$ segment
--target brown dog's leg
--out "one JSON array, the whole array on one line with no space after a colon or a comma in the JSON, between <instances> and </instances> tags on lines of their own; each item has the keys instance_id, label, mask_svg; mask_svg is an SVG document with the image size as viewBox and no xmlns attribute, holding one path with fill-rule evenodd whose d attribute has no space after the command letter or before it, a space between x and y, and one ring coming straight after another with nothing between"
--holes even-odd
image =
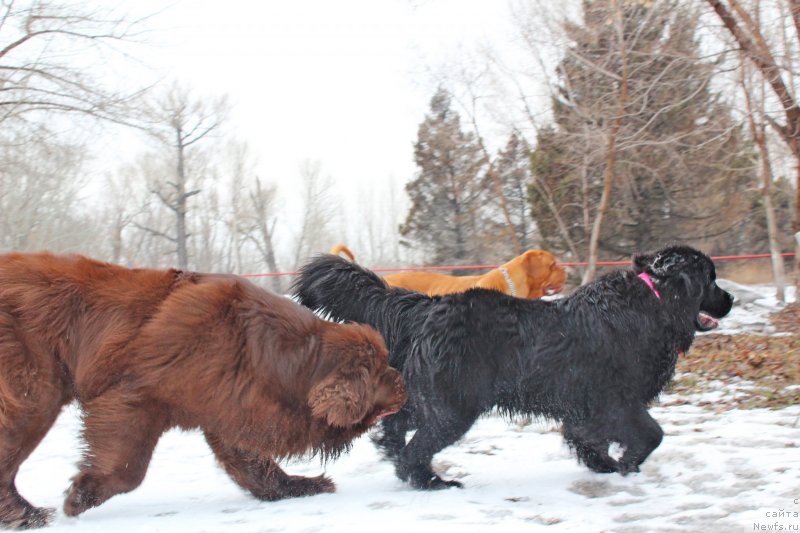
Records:
<instances>
[{"instance_id":1,"label":"brown dog's leg","mask_svg":"<svg viewBox=\"0 0 800 533\"><path fill-rule=\"evenodd\" d=\"M97 506L117 494L128 492L138 487L144 477L156 444L166 427L166 421L157 405L137 403L135 399L119 391L109 391L87 403L84 407L84 436L87 446L78 474L73 478L64 503L64 513L69 516L75 516L90 508Z\"/></svg>"},{"instance_id":2,"label":"brown dog's leg","mask_svg":"<svg viewBox=\"0 0 800 533\"><path fill-rule=\"evenodd\" d=\"M37 528L47 525L54 513L53 509L39 508L32 505L19 494L14 484L20 466L41 441L55 421L63 405L69 401L62 390L54 360L46 356L37 358L19 337L16 320L5 310L0 310L0 529L10 528L19 529Z\"/></svg>"},{"instance_id":3,"label":"brown dog's leg","mask_svg":"<svg viewBox=\"0 0 800 533\"><path fill-rule=\"evenodd\" d=\"M39 528L47 525L54 514L54 509L34 507L19 494L15 485L15 479L20 465L37 446L54 422L61 408L61 402L54 398L41 399L41 404L22 413L5 413L13 416L0 416L0 528L19 529Z\"/></svg>"},{"instance_id":4,"label":"brown dog's leg","mask_svg":"<svg viewBox=\"0 0 800 533\"><path fill-rule=\"evenodd\" d=\"M331 480L322 475L314 477L291 476L285 473L272 458L261 456L229 446L219 437L206 433L206 438L218 461L229 475L237 484L246 489L259 499L271 501L294 497L313 495L326 492L331 493L335 491L335 485Z\"/></svg>"}]
</instances>

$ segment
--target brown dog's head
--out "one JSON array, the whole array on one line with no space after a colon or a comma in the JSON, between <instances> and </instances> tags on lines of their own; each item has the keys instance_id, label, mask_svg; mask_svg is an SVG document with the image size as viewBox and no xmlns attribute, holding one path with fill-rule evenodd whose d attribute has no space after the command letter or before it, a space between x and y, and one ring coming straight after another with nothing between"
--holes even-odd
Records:
<instances>
[{"instance_id":1,"label":"brown dog's head","mask_svg":"<svg viewBox=\"0 0 800 533\"><path fill-rule=\"evenodd\" d=\"M372 327L356 324L343 324L327 323L323 333L321 350L322 366L326 368L324 374L317 383L313 384L309 393L308 404L314 417L324 420L330 426L345 428L359 425L370 426L383 417L395 413L406 403L405 387L400 373L388 366L388 352L382 337Z\"/></svg>"},{"instance_id":2,"label":"brown dog's head","mask_svg":"<svg viewBox=\"0 0 800 533\"><path fill-rule=\"evenodd\" d=\"M529 250L505 265L509 274L516 284L518 275L521 279L517 287L518 292L517 296L524 298L539 298L545 295L552 295L563 291L566 278L566 273L563 267L557 264L556 259L551 253L539 250Z\"/></svg>"}]
</instances>

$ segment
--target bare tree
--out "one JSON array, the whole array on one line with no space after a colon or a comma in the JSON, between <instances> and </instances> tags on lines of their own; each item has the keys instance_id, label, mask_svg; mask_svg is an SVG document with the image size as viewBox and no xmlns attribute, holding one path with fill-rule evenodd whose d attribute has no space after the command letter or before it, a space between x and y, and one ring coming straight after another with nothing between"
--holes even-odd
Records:
<instances>
[{"instance_id":1,"label":"bare tree","mask_svg":"<svg viewBox=\"0 0 800 533\"><path fill-rule=\"evenodd\" d=\"M791 62L785 63L779 59L777 51L781 43L770 43L766 37L767 32L759 18L746 9L742 3L737 0L728 0L727 4L721 0L706 0L726 29L739 46L741 53L757 67L779 101L783 113L782 122L777 118L770 115L765 115L770 124L778 133L790 151L795 161L795 205L794 228L796 238L795 255L795 286L800 292L800 107L793 84L792 70L795 66ZM800 43L800 0L788 0L788 5L782 0L778 3L790 14L795 32L795 43Z\"/></svg>"},{"instance_id":2,"label":"bare tree","mask_svg":"<svg viewBox=\"0 0 800 533\"><path fill-rule=\"evenodd\" d=\"M583 279L584 283L594 280L597 266L599 242L603 220L609 208L611 192L615 177L618 138L627 111L629 83L628 50L622 10L617 0L611 0L611 14L613 18L614 33L618 40L619 62L620 66L617 85L618 91L615 97L617 108L606 137L607 141L606 158L602 191L599 205L596 212L589 240L588 264Z\"/></svg>"},{"instance_id":3,"label":"bare tree","mask_svg":"<svg viewBox=\"0 0 800 533\"><path fill-rule=\"evenodd\" d=\"M142 187L137 187L138 168L128 165L121 168L113 175L106 176L104 202L99 215L100 221L108 228L109 236L109 250L104 254L111 262L121 264L134 265L138 255L138 247L132 243L137 241L141 247L141 239L135 239L131 242L126 242L126 234L131 228L137 217L141 215L142 208L145 204Z\"/></svg>"},{"instance_id":4,"label":"bare tree","mask_svg":"<svg viewBox=\"0 0 800 533\"><path fill-rule=\"evenodd\" d=\"M391 177L386 180L377 181L373 187L358 191L356 205L360 206L358 210L349 210L344 213L347 223L336 241L349 243L353 241L355 245L350 247L361 264L384 266L397 266L401 260L399 227L404 217L404 196L395 192L400 190L395 180ZM344 232L350 230L349 234Z\"/></svg>"},{"instance_id":5,"label":"bare tree","mask_svg":"<svg viewBox=\"0 0 800 533\"><path fill-rule=\"evenodd\" d=\"M773 175L767 137L767 131L765 85L763 78L757 83L752 80L751 67L747 62L746 58L742 58L740 69L740 83L745 102L746 116L751 136L759 152L760 168L760 187L764 205L765 216L767 223L768 237L774 281L776 286L776 298L781 302L785 302L785 282L784 261L781 255L781 249L778 237L779 230L773 200L772 188ZM756 18L760 15L759 4L757 0L756 11Z\"/></svg>"},{"instance_id":6,"label":"bare tree","mask_svg":"<svg viewBox=\"0 0 800 533\"><path fill-rule=\"evenodd\" d=\"M478 108L479 102L482 98L478 91L483 72L473 76L465 72L460 77L467 94L465 98L456 98L467 117L476 142L486 163L485 174L485 186L491 193L487 195L498 208L500 225L503 229L503 237L507 238L510 243L510 251L515 256L520 255L523 251L521 242L524 236L518 234L512 211L511 204L506 192L500 170L498 168L498 161L492 157L484 137L481 132L478 116ZM490 236L493 240L496 236Z\"/></svg>"},{"instance_id":7,"label":"bare tree","mask_svg":"<svg viewBox=\"0 0 800 533\"><path fill-rule=\"evenodd\" d=\"M241 215L236 217L239 232L250 242L255 246L261 260L265 263L270 272L275 273L279 271L275 250L274 237L277 220L275 204L277 197L277 188L273 185L263 185L260 179L256 178L254 183L247 194L247 198L244 202L246 206ZM273 290L280 293L282 289L281 279L274 275L271 279Z\"/></svg>"},{"instance_id":8,"label":"bare tree","mask_svg":"<svg viewBox=\"0 0 800 533\"><path fill-rule=\"evenodd\" d=\"M76 237L75 226L87 227L87 217L77 214L78 190L87 183L80 177L84 162L90 150L86 143L67 138L71 128L64 128L63 115L69 115L70 125L79 117L129 124L129 104L142 93L141 89L121 90L114 87L114 77L108 75L113 59L123 59L122 45L136 39L141 20L131 20L112 9L56 0L0 1L0 158L0 195L4 203L2 215L8 223L2 228L4 246L16 248L86 249L88 244Z\"/></svg>"},{"instance_id":9,"label":"bare tree","mask_svg":"<svg viewBox=\"0 0 800 533\"><path fill-rule=\"evenodd\" d=\"M208 101L196 98L190 91L174 83L162 97L154 101L149 113L150 117L148 131L157 141L171 164L172 168L168 175L154 181L151 185L151 191L175 216L174 233L167 233L151 228L144 228L174 243L176 250L178 268L184 269L188 268L187 240L189 236L187 224L188 200L202 191L198 188L201 176L195 175L197 169L191 166L192 160L197 158L197 144L209 137L219 129L228 112L227 100L223 97Z\"/></svg>"},{"instance_id":10,"label":"bare tree","mask_svg":"<svg viewBox=\"0 0 800 533\"><path fill-rule=\"evenodd\" d=\"M225 156L225 171L229 184L229 203L227 212L225 216L225 225L228 235L225 255L227 264L226 269L242 274L244 266L244 252L243 247L246 241L246 237L243 233L243 226L242 219L246 214L247 181L251 176L255 176L255 172L252 166L247 142L235 140L228 143L222 150Z\"/></svg>"},{"instance_id":11,"label":"bare tree","mask_svg":"<svg viewBox=\"0 0 800 533\"><path fill-rule=\"evenodd\" d=\"M335 218L334 202L332 196L333 180L329 177L323 177L321 170L321 164L317 161L307 161L303 162L301 169L302 191L302 218L299 232L296 236L294 251L294 265L297 266L309 256L329 249L333 238L330 232L330 227Z\"/></svg>"},{"instance_id":12,"label":"bare tree","mask_svg":"<svg viewBox=\"0 0 800 533\"><path fill-rule=\"evenodd\" d=\"M193 238L187 242L187 250L192 259L192 269L208 272L217 271L230 271L230 266L225 264L226 249L231 238L226 221L227 212L229 207L228 200L224 195L221 185L226 177L221 176L217 167L209 168L206 178L209 183L219 185L206 187L202 195L198 195L195 201L196 207L192 216Z\"/></svg>"},{"instance_id":13,"label":"bare tree","mask_svg":"<svg viewBox=\"0 0 800 533\"><path fill-rule=\"evenodd\" d=\"M108 8L82 6L73 2L51 0L7 1L0 2L0 123L11 121L31 121L49 112L78 113L117 122L126 122L125 106L139 91L121 92L100 81L103 75L99 72L108 63L99 54L115 50L115 45L135 38L141 21L132 21ZM74 60L80 55L82 62Z\"/></svg>"},{"instance_id":14,"label":"bare tree","mask_svg":"<svg viewBox=\"0 0 800 533\"><path fill-rule=\"evenodd\" d=\"M563 34L563 22L573 17L579 2L546 3L541 1L518 0L511 3L513 17L516 22L521 43L531 62L522 68L504 63L495 53L488 56L498 77L498 83L506 86L504 95L501 100L512 107L509 129L525 137L538 137L543 125L551 121L548 108L543 102L559 100L559 92L556 85L547 81L553 78L551 64L557 64L562 53L561 49L552 44L560 42ZM569 222L563 215L557 198L560 193L544 180L540 174L533 172L528 189L529 196L537 197L548 214L546 218L563 244L562 251L574 260L584 258L580 242L572 236ZM603 148L591 148L597 137L588 133L579 140L587 148L582 159L574 168L561 170L579 172L584 175L584 183L592 154L600 152ZM585 226L589 228L589 211L585 209ZM536 228L541 241L540 220L536 220ZM544 136L538 140L546 142L553 136ZM552 130L551 126L544 126L544 130ZM536 161L536 154L532 154L532 162ZM589 120L583 126L588 130Z\"/></svg>"},{"instance_id":15,"label":"bare tree","mask_svg":"<svg viewBox=\"0 0 800 533\"><path fill-rule=\"evenodd\" d=\"M79 241L74 230L80 218L76 215L81 188L85 183L81 175L84 159L84 147L53 139L46 143L36 142L32 139L48 135L43 127L27 128L19 132L3 131L3 141L0 145L0 245L3 249L26 250L47 248L57 250L68 250L78 245Z\"/></svg>"}]
</instances>

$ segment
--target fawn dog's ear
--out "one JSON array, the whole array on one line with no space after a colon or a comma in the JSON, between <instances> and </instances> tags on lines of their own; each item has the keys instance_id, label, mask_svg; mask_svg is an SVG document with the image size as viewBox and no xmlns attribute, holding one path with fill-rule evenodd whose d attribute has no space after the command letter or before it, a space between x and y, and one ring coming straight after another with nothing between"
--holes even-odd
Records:
<instances>
[{"instance_id":1,"label":"fawn dog's ear","mask_svg":"<svg viewBox=\"0 0 800 533\"><path fill-rule=\"evenodd\" d=\"M522 256L528 290L528 294L521 294L520 297L534 298L538 298L546 294L551 295L562 291L566 280L566 273L563 267L558 264L555 257L551 253L540 250L528 250Z\"/></svg>"},{"instance_id":2,"label":"fawn dog's ear","mask_svg":"<svg viewBox=\"0 0 800 533\"><path fill-rule=\"evenodd\" d=\"M528 250L523 254L524 268L528 276L540 282L546 280L555 264L555 259L550 253L538 250Z\"/></svg>"}]
</instances>

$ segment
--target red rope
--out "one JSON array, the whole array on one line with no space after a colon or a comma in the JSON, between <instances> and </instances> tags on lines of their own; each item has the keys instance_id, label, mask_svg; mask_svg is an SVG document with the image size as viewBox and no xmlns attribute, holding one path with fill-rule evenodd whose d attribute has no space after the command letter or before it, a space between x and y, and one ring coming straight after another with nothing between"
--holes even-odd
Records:
<instances>
[{"instance_id":1,"label":"red rope","mask_svg":"<svg viewBox=\"0 0 800 533\"><path fill-rule=\"evenodd\" d=\"M372 271L377 272L423 271L450 270L470 270L491 269L496 268L501 265L447 265L443 266L400 267L395 267L373 268ZM771 254L734 255L711 257L715 261L757 259L770 258ZM300 272L294 271L291 272L257 273L241 274L245 277L265 277L296 276ZM604 262L598 262L596 266L616 266L627 265L631 263L630 261L606 261ZM573 262L569 263L558 263L565 267L584 266L588 264L587 262ZM780 257L794 257L795 253L781 253Z\"/></svg>"}]
</instances>

